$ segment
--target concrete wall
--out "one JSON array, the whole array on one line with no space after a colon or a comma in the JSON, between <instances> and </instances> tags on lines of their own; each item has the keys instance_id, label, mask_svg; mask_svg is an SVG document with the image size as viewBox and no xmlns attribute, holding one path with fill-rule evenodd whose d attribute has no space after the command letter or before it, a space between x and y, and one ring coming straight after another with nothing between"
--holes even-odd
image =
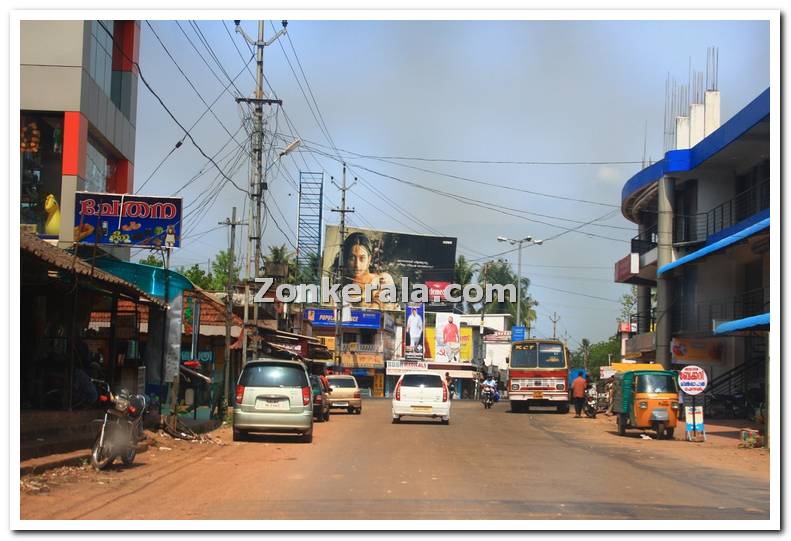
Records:
<instances>
[{"instance_id":1,"label":"concrete wall","mask_svg":"<svg viewBox=\"0 0 791 541\"><path fill-rule=\"evenodd\" d=\"M511 343L486 343L485 349L486 353L485 358L485 364L489 366L493 365L498 367L498 369L503 371L508 370L508 365L506 361L510 356Z\"/></svg>"},{"instance_id":2,"label":"concrete wall","mask_svg":"<svg viewBox=\"0 0 791 541\"><path fill-rule=\"evenodd\" d=\"M508 314L486 314L484 317L484 326L501 331L510 330L511 326L511 316ZM458 316L459 322L463 322L472 327L478 327L480 324L481 318L480 314L467 314Z\"/></svg>"}]
</instances>

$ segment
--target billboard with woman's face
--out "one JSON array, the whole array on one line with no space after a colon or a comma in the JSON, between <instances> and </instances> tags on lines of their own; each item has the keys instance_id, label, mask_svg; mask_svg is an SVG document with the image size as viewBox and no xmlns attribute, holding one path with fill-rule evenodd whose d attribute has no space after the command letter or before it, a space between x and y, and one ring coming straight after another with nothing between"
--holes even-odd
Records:
<instances>
[{"instance_id":1,"label":"billboard with woman's face","mask_svg":"<svg viewBox=\"0 0 791 541\"><path fill-rule=\"evenodd\" d=\"M376 285L379 290L384 285L391 284L395 286L400 300L402 278L408 278L410 286L423 283L434 290L443 288L454 280L454 274L457 238L378 231L346 227L346 236L343 245L343 262L340 266L339 257L341 245L339 227L335 225L327 225L322 265L323 274L334 284L338 281L338 268L342 269L342 285L356 283L363 289L368 284ZM371 304L357 303L356 306L393 310L398 309L397 304L382 302L374 292Z\"/></svg>"}]
</instances>

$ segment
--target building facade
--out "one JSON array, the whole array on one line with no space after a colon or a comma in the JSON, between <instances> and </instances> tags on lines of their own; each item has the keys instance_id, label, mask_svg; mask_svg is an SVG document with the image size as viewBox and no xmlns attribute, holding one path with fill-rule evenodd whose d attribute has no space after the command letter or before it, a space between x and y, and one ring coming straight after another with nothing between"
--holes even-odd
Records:
<instances>
[{"instance_id":1,"label":"building facade","mask_svg":"<svg viewBox=\"0 0 791 541\"><path fill-rule=\"evenodd\" d=\"M625 345L626 357L657 362L666 367L680 368L683 364L697 364L708 370L711 392L745 392L765 389L769 320L770 263L769 246L770 172L770 93L768 88L721 126L719 120L719 92L706 92L705 104L691 104L688 117L678 117L675 149L668 151L662 160L638 172L625 185L622 192L622 214L639 227L629 254L615 264L615 281L637 285L637 311L633 318L634 332ZM692 110L699 105L704 111Z\"/></svg>"},{"instance_id":2,"label":"building facade","mask_svg":"<svg viewBox=\"0 0 791 541\"><path fill-rule=\"evenodd\" d=\"M21 22L20 113L21 224L24 229L41 237L58 241L62 247L70 247L74 237L74 194L78 191L132 193L133 187L138 78L135 65L138 59L140 26L138 21L66 21L36 20ZM115 254L123 257L124 251Z\"/></svg>"}]
</instances>

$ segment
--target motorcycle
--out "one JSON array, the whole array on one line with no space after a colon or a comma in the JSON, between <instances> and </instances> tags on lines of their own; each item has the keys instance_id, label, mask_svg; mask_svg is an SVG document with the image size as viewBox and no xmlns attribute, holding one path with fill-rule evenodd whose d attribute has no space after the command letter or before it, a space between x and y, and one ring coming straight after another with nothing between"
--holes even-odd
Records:
<instances>
[{"instance_id":1,"label":"motorcycle","mask_svg":"<svg viewBox=\"0 0 791 541\"><path fill-rule=\"evenodd\" d=\"M486 388L482 391L481 398L485 409L489 409L493 406L495 399L494 392L490 388Z\"/></svg>"},{"instance_id":2,"label":"motorcycle","mask_svg":"<svg viewBox=\"0 0 791 541\"><path fill-rule=\"evenodd\" d=\"M597 414L598 404L598 394L595 387L591 385L585 392L585 402L583 410L586 416L590 418L595 418Z\"/></svg>"},{"instance_id":3,"label":"motorcycle","mask_svg":"<svg viewBox=\"0 0 791 541\"><path fill-rule=\"evenodd\" d=\"M98 401L106 406L104 418L96 421L103 423L91 451L91 465L97 470L102 470L111 464L116 457L120 457L124 465L128 466L132 464L136 455L138 442L143 439L143 418L148 409L149 403L146 396L141 394L132 394L121 388L117 394L111 392L106 382L96 383L100 392Z\"/></svg>"}]
</instances>

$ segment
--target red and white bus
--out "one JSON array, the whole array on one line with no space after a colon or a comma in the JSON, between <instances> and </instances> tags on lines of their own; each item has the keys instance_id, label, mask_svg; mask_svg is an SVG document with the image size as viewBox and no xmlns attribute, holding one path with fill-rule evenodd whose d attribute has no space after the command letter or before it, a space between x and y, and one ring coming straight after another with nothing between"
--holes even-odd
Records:
<instances>
[{"instance_id":1,"label":"red and white bus","mask_svg":"<svg viewBox=\"0 0 791 541\"><path fill-rule=\"evenodd\" d=\"M530 406L555 407L562 413L567 413L569 409L569 392L568 387L569 367L569 353L563 342L553 339L528 339L512 343L509 364L509 373L508 388L512 411L517 412L527 411Z\"/></svg>"}]
</instances>

